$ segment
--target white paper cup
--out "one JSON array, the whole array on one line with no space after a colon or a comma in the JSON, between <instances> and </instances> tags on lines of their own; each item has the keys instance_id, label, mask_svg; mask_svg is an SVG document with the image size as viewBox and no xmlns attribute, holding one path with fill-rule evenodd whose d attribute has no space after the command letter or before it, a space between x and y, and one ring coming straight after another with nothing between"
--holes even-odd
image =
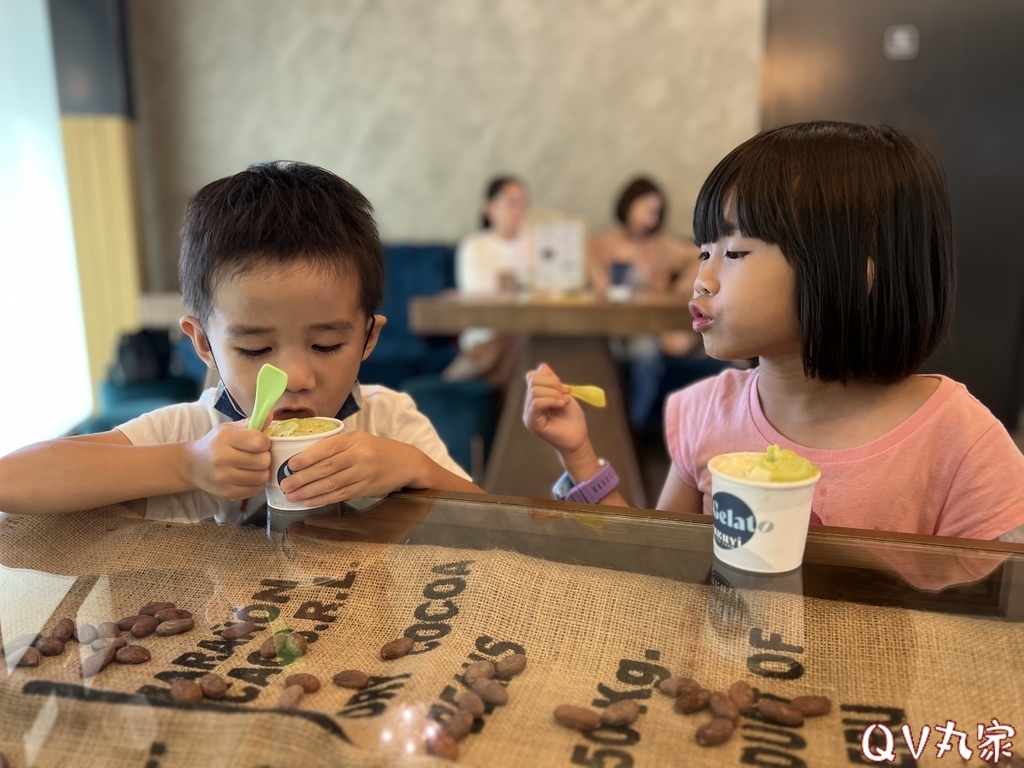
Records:
<instances>
[{"instance_id":1,"label":"white paper cup","mask_svg":"<svg viewBox=\"0 0 1024 768\"><path fill-rule=\"evenodd\" d=\"M333 422L337 427L329 431L311 435L278 437L271 437L271 478L266 487L269 523L271 530L283 530L293 522L297 522L316 508L306 506L303 502L289 502L280 488L280 482L291 474L287 466L288 460L312 445L343 430L345 425L338 419L322 417L316 417L320 420Z\"/></svg>"},{"instance_id":2,"label":"white paper cup","mask_svg":"<svg viewBox=\"0 0 1024 768\"><path fill-rule=\"evenodd\" d=\"M742 479L721 473L715 466L718 457L713 457L708 466L712 476L712 497L714 520L714 555L727 565L743 570L761 573L783 573L799 567L802 563L815 486L821 472L808 479L794 482L765 482ZM759 456L763 454L724 454L728 456L746 455Z\"/></svg>"}]
</instances>

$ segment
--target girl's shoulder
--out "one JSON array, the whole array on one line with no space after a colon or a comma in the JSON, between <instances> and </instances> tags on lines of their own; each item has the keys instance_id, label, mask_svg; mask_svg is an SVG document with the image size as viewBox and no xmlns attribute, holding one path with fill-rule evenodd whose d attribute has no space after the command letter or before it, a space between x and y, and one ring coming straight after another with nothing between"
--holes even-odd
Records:
<instances>
[{"instance_id":1,"label":"girl's shoulder","mask_svg":"<svg viewBox=\"0 0 1024 768\"><path fill-rule=\"evenodd\" d=\"M749 400L751 388L756 383L757 367L747 369L729 368L717 374L690 384L668 396L665 409L666 427L672 422L677 423L681 420L691 421L695 418L707 417L713 414L745 408Z\"/></svg>"}]
</instances>

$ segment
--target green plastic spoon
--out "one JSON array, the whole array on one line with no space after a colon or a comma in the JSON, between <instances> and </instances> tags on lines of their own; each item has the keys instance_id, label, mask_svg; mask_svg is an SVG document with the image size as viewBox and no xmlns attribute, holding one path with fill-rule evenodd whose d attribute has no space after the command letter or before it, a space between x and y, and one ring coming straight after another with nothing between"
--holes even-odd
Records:
<instances>
[{"instance_id":1,"label":"green plastic spoon","mask_svg":"<svg viewBox=\"0 0 1024 768\"><path fill-rule=\"evenodd\" d=\"M278 400L286 390L288 378L285 372L269 364L264 364L258 374L255 401L252 415L248 424L249 428L261 430L267 418Z\"/></svg>"}]
</instances>

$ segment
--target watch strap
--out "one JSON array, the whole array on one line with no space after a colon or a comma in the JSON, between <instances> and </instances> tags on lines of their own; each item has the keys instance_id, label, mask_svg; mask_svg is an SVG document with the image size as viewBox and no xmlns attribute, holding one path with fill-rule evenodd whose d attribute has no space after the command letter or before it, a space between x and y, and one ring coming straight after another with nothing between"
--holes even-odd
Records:
<instances>
[{"instance_id":1,"label":"watch strap","mask_svg":"<svg viewBox=\"0 0 1024 768\"><path fill-rule=\"evenodd\" d=\"M600 469L594 476L576 485L572 485L572 480L568 473L564 474L556 484L553 490L556 499L579 503L594 504L598 503L618 486L620 479L612 465L604 460L600 460Z\"/></svg>"}]
</instances>

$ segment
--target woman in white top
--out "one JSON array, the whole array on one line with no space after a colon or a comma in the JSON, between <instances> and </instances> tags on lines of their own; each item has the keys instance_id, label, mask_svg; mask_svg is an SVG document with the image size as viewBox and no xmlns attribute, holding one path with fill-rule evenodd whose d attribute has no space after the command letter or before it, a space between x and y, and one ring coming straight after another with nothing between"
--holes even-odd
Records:
<instances>
[{"instance_id":1,"label":"woman in white top","mask_svg":"<svg viewBox=\"0 0 1024 768\"><path fill-rule=\"evenodd\" d=\"M526 185L514 176L500 176L491 180L486 188L482 216L482 229L465 237L457 247L455 265L456 288L463 294L494 294L527 288L531 281L530 250L524 225L530 207ZM487 328L469 328L460 335L459 344L461 353L442 375L445 379L456 380L483 377L503 391L506 387L515 361L515 353L522 340L517 336L500 335Z\"/></svg>"}]
</instances>

